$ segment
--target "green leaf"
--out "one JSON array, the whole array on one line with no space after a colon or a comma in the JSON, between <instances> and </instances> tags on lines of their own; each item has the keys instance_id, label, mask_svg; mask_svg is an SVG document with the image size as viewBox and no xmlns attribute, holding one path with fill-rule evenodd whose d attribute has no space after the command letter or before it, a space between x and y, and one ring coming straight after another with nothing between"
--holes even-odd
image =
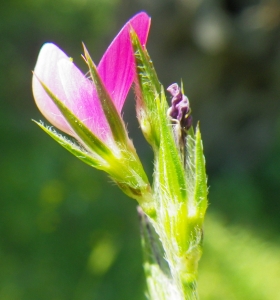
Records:
<instances>
[{"instance_id":1,"label":"green leaf","mask_svg":"<svg viewBox=\"0 0 280 300\"><path fill-rule=\"evenodd\" d=\"M113 101L106 88L102 80L99 75L98 71L86 48L84 44L85 60L88 65L92 79L95 85L101 105L102 105L103 111L110 127L111 131L115 141L119 142L126 145L128 143L128 139L127 132L124 125L123 121L118 112Z\"/></svg>"},{"instance_id":2,"label":"green leaf","mask_svg":"<svg viewBox=\"0 0 280 300\"><path fill-rule=\"evenodd\" d=\"M98 169L106 171L109 166L107 162L100 158L96 158L91 154L63 136L54 131L51 127L47 127L43 125L43 124L33 120L37 125L49 135L57 142L67 150L78 158L82 161L91 166Z\"/></svg>"}]
</instances>

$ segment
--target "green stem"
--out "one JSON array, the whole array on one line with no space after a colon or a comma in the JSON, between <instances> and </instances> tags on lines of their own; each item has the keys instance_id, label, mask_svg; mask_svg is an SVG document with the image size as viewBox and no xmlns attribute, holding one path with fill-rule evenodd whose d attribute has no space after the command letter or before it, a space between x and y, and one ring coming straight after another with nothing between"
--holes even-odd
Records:
<instances>
[{"instance_id":1,"label":"green stem","mask_svg":"<svg viewBox=\"0 0 280 300\"><path fill-rule=\"evenodd\" d=\"M140 217L142 245L144 256L144 267L146 278L149 297L150 300L198 300L197 285L197 274L198 262L201 255L201 244L197 243L200 238L192 234L193 238L189 244L189 248L185 255L179 254L174 247L174 239L170 238L167 238L167 233L161 230L162 226L157 223L158 219L154 220L147 217L139 207L138 212Z\"/></svg>"}]
</instances>

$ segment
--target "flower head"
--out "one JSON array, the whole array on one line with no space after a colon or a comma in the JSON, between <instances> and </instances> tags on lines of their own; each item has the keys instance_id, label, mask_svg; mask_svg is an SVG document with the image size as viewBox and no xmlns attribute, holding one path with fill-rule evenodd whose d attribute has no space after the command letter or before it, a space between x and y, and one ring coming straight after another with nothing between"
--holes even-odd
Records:
<instances>
[{"instance_id":1,"label":"flower head","mask_svg":"<svg viewBox=\"0 0 280 300\"><path fill-rule=\"evenodd\" d=\"M67 134L77 137L73 130L52 100L42 86L38 79L44 83L73 113L82 122L103 141L107 141L111 136L111 132L98 97L95 86L74 64L71 59L61 50L55 45L51 43L43 44L35 67L32 85L35 101L42 114L56 127ZM146 44L150 23L150 18L143 12L138 14L128 21L112 42L103 56L97 68L99 75L103 82L118 112L120 113L129 90L134 78L133 62L134 64L133 52L129 35L130 25L136 31L142 44Z\"/></svg>"},{"instance_id":2,"label":"flower head","mask_svg":"<svg viewBox=\"0 0 280 300\"><path fill-rule=\"evenodd\" d=\"M35 67L32 85L35 101L42 114L58 129L74 137L79 143L73 143L50 128L46 127L39 123L38 125L53 138L69 151L83 161L96 168L106 171L124 192L136 200L150 199L151 190L147 176L131 141L128 136L121 114L122 107L135 76L134 56L129 32L132 28L137 34L142 45L145 46L150 25L150 18L143 12L136 15L128 21L115 38L103 56L97 68L93 62L86 48L84 58L89 68L91 79L87 78L74 64L72 60L54 44L48 43L42 47Z\"/></svg>"}]
</instances>

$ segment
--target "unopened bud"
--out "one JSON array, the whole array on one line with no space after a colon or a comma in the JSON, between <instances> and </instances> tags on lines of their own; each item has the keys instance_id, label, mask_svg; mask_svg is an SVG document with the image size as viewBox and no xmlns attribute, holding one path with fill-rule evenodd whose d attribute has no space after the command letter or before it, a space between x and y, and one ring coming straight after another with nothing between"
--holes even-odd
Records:
<instances>
[{"instance_id":1,"label":"unopened bud","mask_svg":"<svg viewBox=\"0 0 280 300\"><path fill-rule=\"evenodd\" d=\"M171 106L168 111L168 114L171 119L178 123L179 122L181 127L183 130L187 130L191 127L192 123L192 118L190 114L191 113L190 106L188 98L184 95L182 93L180 88L177 83L175 83L171 85L166 90L170 92L171 96L172 94Z\"/></svg>"}]
</instances>

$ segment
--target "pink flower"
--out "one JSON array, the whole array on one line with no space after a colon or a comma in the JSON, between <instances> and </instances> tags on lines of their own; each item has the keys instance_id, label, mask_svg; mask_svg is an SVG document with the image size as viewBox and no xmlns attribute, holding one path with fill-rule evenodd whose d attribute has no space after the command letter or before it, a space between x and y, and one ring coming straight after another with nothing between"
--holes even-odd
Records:
<instances>
[{"instance_id":1,"label":"pink flower","mask_svg":"<svg viewBox=\"0 0 280 300\"><path fill-rule=\"evenodd\" d=\"M38 79L44 83L52 92L62 102L71 110L73 114L87 126L90 131L104 142L109 142L112 138L111 130L105 116L94 85L74 64L71 59L61 50L55 45L51 43L47 43L42 47L35 67L32 85L35 101L39 109L49 122L62 131L77 138L78 138L73 130L59 110L45 91ZM137 34L142 45L145 46L150 25L150 19L146 13L143 12L138 14L128 21L113 41L103 56L97 68L99 74L119 114L120 114L125 100L134 78L134 62L133 51L130 39L129 32L131 25Z\"/></svg>"}]
</instances>

